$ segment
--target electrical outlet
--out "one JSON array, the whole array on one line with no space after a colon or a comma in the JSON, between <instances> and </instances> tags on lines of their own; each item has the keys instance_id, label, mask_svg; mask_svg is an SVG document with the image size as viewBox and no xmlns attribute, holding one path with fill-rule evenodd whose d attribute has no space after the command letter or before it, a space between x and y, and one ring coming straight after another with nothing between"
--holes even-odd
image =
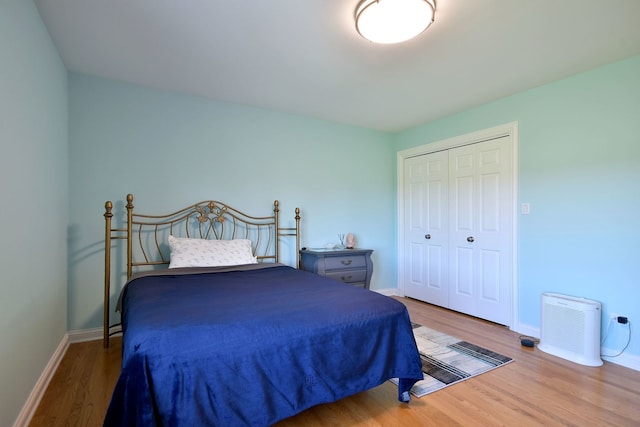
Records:
<instances>
[{"instance_id":1,"label":"electrical outlet","mask_svg":"<svg viewBox=\"0 0 640 427\"><path fill-rule=\"evenodd\" d=\"M610 316L611 321L613 321L617 322L617 319L619 315L615 313L611 313Z\"/></svg>"}]
</instances>

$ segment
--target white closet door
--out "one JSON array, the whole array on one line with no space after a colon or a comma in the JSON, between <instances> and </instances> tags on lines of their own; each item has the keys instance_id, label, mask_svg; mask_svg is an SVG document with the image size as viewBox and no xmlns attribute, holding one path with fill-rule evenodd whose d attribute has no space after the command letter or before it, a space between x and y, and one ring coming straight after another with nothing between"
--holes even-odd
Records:
<instances>
[{"instance_id":1,"label":"white closet door","mask_svg":"<svg viewBox=\"0 0 640 427\"><path fill-rule=\"evenodd\" d=\"M450 240L449 257L450 267L449 308L502 324L510 324L511 302L511 248L512 234L511 165L511 146L509 138L505 137L481 143L450 149L450 199L449 207L450 225Z\"/></svg>"},{"instance_id":2,"label":"white closet door","mask_svg":"<svg viewBox=\"0 0 640 427\"><path fill-rule=\"evenodd\" d=\"M475 306L476 292L475 288L476 270L474 249L478 246L467 241L467 239L473 240L476 227L476 172L475 145L470 145L450 150L450 195L449 214L451 218L449 255L451 263L450 288L450 303L448 307L454 310L473 315L475 314Z\"/></svg>"},{"instance_id":3,"label":"white closet door","mask_svg":"<svg viewBox=\"0 0 640 427\"><path fill-rule=\"evenodd\" d=\"M405 295L441 306L447 306L449 297L448 282L448 238L449 228L447 212L448 206L448 152L446 151L405 159L405 183L404 190L405 206L404 210L405 238L406 243L404 268L405 286Z\"/></svg>"},{"instance_id":4,"label":"white closet door","mask_svg":"<svg viewBox=\"0 0 640 427\"><path fill-rule=\"evenodd\" d=\"M407 296L502 324L510 324L512 294L512 236L511 141L509 136L406 159L404 165L404 218L405 232L404 289Z\"/></svg>"}]
</instances>

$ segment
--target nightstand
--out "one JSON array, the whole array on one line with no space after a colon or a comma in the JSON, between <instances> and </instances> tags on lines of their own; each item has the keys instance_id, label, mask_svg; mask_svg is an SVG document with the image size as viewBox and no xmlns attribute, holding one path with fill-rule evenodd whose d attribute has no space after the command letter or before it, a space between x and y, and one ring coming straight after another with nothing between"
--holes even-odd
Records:
<instances>
[{"instance_id":1,"label":"nightstand","mask_svg":"<svg viewBox=\"0 0 640 427\"><path fill-rule=\"evenodd\" d=\"M371 259L372 250L368 249L300 249L301 263L301 269L319 274L352 285L364 288L369 289L371 277L373 272L373 265Z\"/></svg>"}]
</instances>

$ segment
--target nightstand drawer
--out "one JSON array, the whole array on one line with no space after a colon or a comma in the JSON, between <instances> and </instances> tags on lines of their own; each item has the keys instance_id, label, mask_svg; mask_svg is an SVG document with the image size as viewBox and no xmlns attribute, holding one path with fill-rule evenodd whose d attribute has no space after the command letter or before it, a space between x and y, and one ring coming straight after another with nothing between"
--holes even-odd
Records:
<instances>
[{"instance_id":1,"label":"nightstand drawer","mask_svg":"<svg viewBox=\"0 0 640 427\"><path fill-rule=\"evenodd\" d=\"M326 276L345 283L360 282L365 282L366 277L367 273L366 269L359 269L357 270L351 270L329 271L326 272Z\"/></svg>"},{"instance_id":2,"label":"nightstand drawer","mask_svg":"<svg viewBox=\"0 0 640 427\"><path fill-rule=\"evenodd\" d=\"M344 256L336 257L330 256L325 258L325 266L326 270L342 270L346 268L353 269L361 268L366 269L366 260L364 255L353 255L351 256Z\"/></svg>"}]
</instances>

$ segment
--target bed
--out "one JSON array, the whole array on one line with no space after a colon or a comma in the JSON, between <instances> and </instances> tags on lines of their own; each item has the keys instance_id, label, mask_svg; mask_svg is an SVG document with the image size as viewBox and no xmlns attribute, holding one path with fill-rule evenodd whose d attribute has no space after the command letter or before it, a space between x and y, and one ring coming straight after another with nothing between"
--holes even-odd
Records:
<instances>
[{"instance_id":1,"label":"bed","mask_svg":"<svg viewBox=\"0 0 640 427\"><path fill-rule=\"evenodd\" d=\"M410 386L422 378L421 364L407 311L403 304L391 298L298 269L300 242L300 212L297 208L292 227L281 227L278 201L269 216L251 216L217 201L200 202L167 215L134 214L133 197L130 193L123 208L127 215L122 224L114 223L113 202L105 203L105 291L104 346L108 348L112 334L122 331L122 367L104 422L105 426L268 426L318 404L332 402L379 385L392 378L398 378L398 400L408 403ZM125 277L126 282L115 305L121 316L120 326L111 324L112 276ZM294 267L280 262L282 242L292 252L295 248ZM119 265L126 266L124 274L117 271ZM124 239L126 251L117 243Z\"/></svg>"}]
</instances>

